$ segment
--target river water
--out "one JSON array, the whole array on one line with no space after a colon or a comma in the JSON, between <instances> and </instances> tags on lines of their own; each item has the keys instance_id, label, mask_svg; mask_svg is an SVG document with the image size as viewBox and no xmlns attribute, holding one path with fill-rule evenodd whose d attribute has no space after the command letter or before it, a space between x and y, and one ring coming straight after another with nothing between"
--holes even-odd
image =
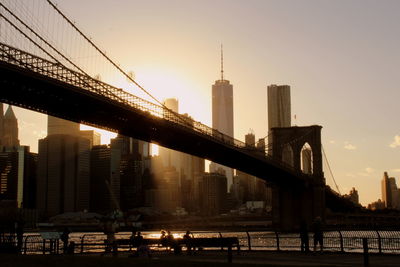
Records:
<instances>
[{"instance_id":1,"label":"river water","mask_svg":"<svg viewBox=\"0 0 400 267\"><path fill-rule=\"evenodd\" d=\"M363 248L362 239L367 237L369 252L379 252L400 254L400 231L331 231L324 233L324 249L331 251L362 252ZM239 241L242 250L277 250L279 246L279 250L300 250L300 241L299 234L280 234L278 235L274 232L251 231L247 232L220 232L192 231L192 237L237 237ZM84 233L70 233L70 241L74 241L77 245L84 244L82 252L98 252L104 248L104 246L87 246L87 244L102 244L106 238L105 233L98 232ZM160 231L142 231L143 238L149 238L156 239L160 238ZM132 233L128 232L119 232L115 234L117 239L128 239ZM181 231L172 232L175 238L182 238L185 232ZM312 249L313 241L311 233L310 236L310 249Z\"/></svg>"}]
</instances>

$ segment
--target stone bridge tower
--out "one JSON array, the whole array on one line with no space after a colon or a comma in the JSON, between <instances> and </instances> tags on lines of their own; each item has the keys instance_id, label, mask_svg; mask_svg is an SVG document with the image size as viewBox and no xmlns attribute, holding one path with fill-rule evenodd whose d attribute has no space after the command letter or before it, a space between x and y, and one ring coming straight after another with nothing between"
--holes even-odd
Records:
<instances>
[{"instance_id":1,"label":"stone bridge tower","mask_svg":"<svg viewBox=\"0 0 400 267\"><path fill-rule=\"evenodd\" d=\"M325 207L325 180L322 167L322 157L321 132L322 126L315 125L306 127L297 127L271 128L272 140L271 154L273 158L278 161L284 161L288 166L293 174L299 178L299 183L293 184L289 184L282 186L272 185L272 219L274 226L282 230L292 230L297 228L303 219L310 226L313 220L318 216L324 219ZM302 150L307 147L310 158L302 158ZM308 163L307 174L302 171L303 164L303 171Z\"/></svg>"}]
</instances>

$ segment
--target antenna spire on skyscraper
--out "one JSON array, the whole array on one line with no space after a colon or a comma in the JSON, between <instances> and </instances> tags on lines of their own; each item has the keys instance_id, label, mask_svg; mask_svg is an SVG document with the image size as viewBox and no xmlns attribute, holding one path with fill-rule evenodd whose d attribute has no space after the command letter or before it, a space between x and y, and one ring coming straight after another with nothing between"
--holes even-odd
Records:
<instances>
[{"instance_id":1,"label":"antenna spire on skyscraper","mask_svg":"<svg viewBox=\"0 0 400 267\"><path fill-rule=\"evenodd\" d=\"M221 79L223 82L224 78L223 71L224 73L223 68L223 46L221 43Z\"/></svg>"}]
</instances>

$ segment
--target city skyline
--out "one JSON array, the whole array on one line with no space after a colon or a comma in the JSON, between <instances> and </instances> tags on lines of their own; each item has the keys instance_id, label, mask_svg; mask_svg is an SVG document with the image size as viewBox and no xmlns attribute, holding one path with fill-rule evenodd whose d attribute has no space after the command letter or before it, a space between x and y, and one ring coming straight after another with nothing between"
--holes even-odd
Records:
<instances>
[{"instance_id":1,"label":"city skyline","mask_svg":"<svg viewBox=\"0 0 400 267\"><path fill-rule=\"evenodd\" d=\"M132 19L124 9L129 2L104 10L99 6L98 14L112 13L111 17L119 17L117 21L95 20L89 11L93 3L81 3L78 11L76 1L56 2L87 32L91 34L124 68L135 71L136 79L160 99L179 97L182 113L186 113L211 126L211 94L210 85L218 74L219 64L219 43L224 43L227 76L235 86L234 97L235 115L235 138L242 140L250 128L254 129L257 139L267 135L266 89L268 84L289 84L292 89L292 115L298 118L291 124L302 125L319 124L323 126L323 143L341 193L347 193L354 186L359 192L361 201L364 205L380 198L379 184L383 172L388 171L391 176L399 177L400 165L396 159L399 155L399 127L390 121L396 122L396 100L400 94L396 90L398 79L394 70L398 67L399 57L395 52L398 41L396 25L399 4L388 1L380 5L371 1L355 1L344 4L337 4L330 2L305 1L298 3L279 1L254 1L247 5L239 2L226 2L197 4L174 1L167 3L159 2L160 9L152 10L152 4L136 3L135 7L142 10L141 14ZM14 108L15 112L20 121L20 144L37 146L31 135L45 135L45 116ZM209 12L203 26L196 23L195 11ZM149 33L161 27L166 27L174 33L167 36L159 31L155 37ZM252 18L240 25L234 21L235 16L243 15ZM142 37L135 42L123 34L124 30ZM163 9L178 15L168 20L163 13ZM128 38L126 43L115 45L115 40L123 40ZM161 20L152 20L153 24L147 25L153 15ZM224 13L220 16L220 10L230 10L229 14ZM163 38L171 42L165 46ZM282 15L287 20L277 20ZM130 25L140 25L136 28L132 29ZM111 30L119 27L121 32ZM246 40L254 38L258 42ZM163 85L168 84L172 89Z\"/></svg>"}]
</instances>

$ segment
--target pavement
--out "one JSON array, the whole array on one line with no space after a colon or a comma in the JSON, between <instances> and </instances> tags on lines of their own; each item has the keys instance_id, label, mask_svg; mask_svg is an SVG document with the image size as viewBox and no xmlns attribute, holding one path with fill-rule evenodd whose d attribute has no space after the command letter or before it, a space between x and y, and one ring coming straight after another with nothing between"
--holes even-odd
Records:
<instances>
[{"instance_id":1,"label":"pavement","mask_svg":"<svg viewBox=\"0 0 400 267\"><path fill-rule=\"evenodd\" d=\"M234 251L233 256L233 263L245 266L251 265L274 266L347 266L345 267L354 266L364 266L364 259L363 254L357 253L334 253L326 252L322 253L318 252L317 253L285 252L256 252L242 251L238 256ZM373 254L368 255L369 265L370 266L400 267L400 255L393 255L387 254L385 255ZM208 256L202 255L197 260L196 256L189 260L193 261L212 262L227 262L227 256L225 259L221 253L217 256L210 253Z\"/></svg>"},{"instance_id":2,"label":"pavement","mask_svg":"<svg viewBox=\"0 0 400 267\"><path fill-rule=\"evenodd\" d=\"M153 252L151 259L144 255L137 257L128 257L132 254L122 253L115 257L111 255L102 256L90 254L84 255L65 256L61 255L10 255L0 254L0 262L2 267L29 266L36 267L48 266L65 267L78 267L83 266L92 267L110 267L155 266L165 266L192 267L206 266L209 267L215 266L219 267L226 266L364 266L363 255L358 253L332 253L328 252L320 253L310 253L306 254L299 252L291 252L241 251L239 255L233 250L233 263L228 263L227 251L200 251L193 255L188 255L184 253L180 255L175 255L171 252ZM382 266L389 267L400 266L400 255L393 255L387 254L383 255L373 254L369 254L369 266L374 267Z\"/></svg>"}]
</instances>

